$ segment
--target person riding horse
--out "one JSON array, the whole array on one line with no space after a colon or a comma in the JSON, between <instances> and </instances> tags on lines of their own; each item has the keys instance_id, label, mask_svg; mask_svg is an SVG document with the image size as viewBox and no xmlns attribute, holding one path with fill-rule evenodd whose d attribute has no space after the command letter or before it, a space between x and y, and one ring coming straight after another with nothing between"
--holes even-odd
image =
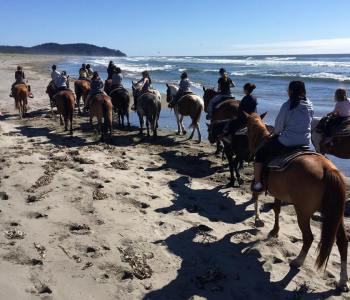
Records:
<instances>
[{"instance_id":1,"label":"person riding horse","mask_svg":"<svg viewBox=\"0 0 350 300\"><path fill-rule=\"evenodd\" d=\"M93 76L93 69L92 69L90 64L87 64L86 67L87 77L90 78Z\"/></svg>"},{"instance_id":2,"label":"person riding horse","mask_svg":"<svg viewBox=\"0 0 350 300\"><path fill-rule=\"evenodd\" d=\"M300 147L309 146L311 141L311 124L314 113L312 103L306 96L306 91L304 82L300 81L292 81L289 85L288 93L289 95L289 100L283 104L275 121L274 136L265 143L260 146L255 154L254 175L254 183L251 189L255 192L261 192L263 188L262 180L262 172L263 166L273 158L280 155Z\"/></svg>"},{"instance_id":3,"label":"person riding horse","mask_svg":"<svg viewBox=\"0 0 350 300\"><path fill-rule=\"evenodd\" d=\"M137 107L137 98L141 97L144 94L148 92L151 92L151 85L152 81L148 71L143 71L142 74L142 78L135 84L140 86L139 91L139 93L137 97L134 97L134 103L131 109L135 111L136 111Z\"/></svg>"},{"instance_id":4,"label":"person riding horse","mask_svg":"<svg viewBox=\"0 0 350 300\"><path fill-rule=\"evenodd\" d=\"M112 82L111 89L109 90L113 91L111 90L118 88L123 87L122 80L123 82L123 77L121 69L119 67L115 67L112 77Z\"/></svg>"},{"instance_id":5,"label":"person riding horse","mask_svg":"<svg viewBox=\"0 0 350 300\"><path fill-rule=\"evenodd\" d=\"M183 72L181 75L181 79L179 84L179 88L177 93L169 104L169 108L173 108L181 98L181 97L185 95L185 94L192 93L191 88L191 84L189 78L188 80L188 76L187 72Z\"/></svg>"},{"instance_id":6,"label":"person riding horse","mask_svg":"<svg viewBox=\"0 0 350 300\"><path fill-rule=\"evenodd\" d=\"M13 90L15 85L19 84L23 84L27 86L28 90L28 96L31 98L33 98L33 94L31 93L31 89L30 85L26 85L25 76L22 66L17 66L17 69L15 73L15 82L12 84L11 89L11 94L8 96L13 97Z\"/></svg>"},{"instance_id":7,"label":"person riding horse","mask_svg":"<svg viewBox=\"0 0 350 300\"><path fill-rule=\"evenodd\" d=\"M320 121L320 125L324 135L323 139L320 143L327 148L327 145L332 143L332 131L345 121L350 118L350 101L348 97L345 89L340 88L336 90L334 98L336 102L334 110L325 117Z\"/></svg>"},{"instance_id":8,"label":"person riding horse","mask_svg":"<svg viewBox=\"0 0 350 300\"><path fill-rule=\"evenodd\" d=\"M234 88L235 86L234 82L229 78L227 73L225 69L222 67L219 71L220 77L218 80L218 92L219 94L214 97L209 103L207 111L208 113L206 118L209 120L211 119L213 112L216 106L221 102L228 98L232 97L231 88Z\"/></svg>"},{"instance_id":9,"label":"person riding horse","mask_svg":"<svg viewBox=\"0 0 350 300\"><path fill-rule=\"evenodd\" d=\"M91 80L91 86L89 94L88 94L84 108L84 110L90 109L89 108L91 103L90 102L94 95L98 94L99 93L104 93L103 89L104 85L103 82L99 76L98 72L95 71Z\"/></svg>"},{"instance_id":10,"label":"person riding horse","mask_svg":"<svg viewBox=\"0 0 350 300\"><path fill-rule=\"evenodd\" d=\"M107 69L107 73L108 75L107 80L112 79L113 73L115 69L116 66L115 65L113 61L110 61L108 66Z\"/></svg>"},{"instance_id":11,"label":"person riding horse","mask_svg":"<svg viewBox=\"0 0 350 300\"><path fill-rule=\"evenodd\" d=\"M79 71L79 76L78 80L86 80L90 82L90 79L88 77L88 72L86 66L85 62L84 64L83 62L82 66Z\"/></svg>"}]
</instances>

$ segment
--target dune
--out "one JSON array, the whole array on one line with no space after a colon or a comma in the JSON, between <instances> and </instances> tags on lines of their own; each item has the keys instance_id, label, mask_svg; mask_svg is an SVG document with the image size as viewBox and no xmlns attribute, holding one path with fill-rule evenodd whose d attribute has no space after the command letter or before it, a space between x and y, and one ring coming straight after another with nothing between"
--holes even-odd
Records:
<instances>
[{"instance_id":1,"label":"dune","mask_svg":"<svg viewBox=\"0 0 350 300\"><path fill-rule=\"evenodd\" d=\"M297 255L303 245L293 206L283 206L280 221L281 227L279 239L267 237L274 221L271 197L261 197L261 217L266 224L263 228L254 228L254 206L250 200L249 183L252 173L251 166L246 166L244 173L245 184L238 188L227 187L228 175L227 163L214 155L214 148L206 142L196 144L162 129L159 139L154 142L138 135L137 127L126 130L115 130L112 144L98 143L98 135L90 128L86 117L74 119L74 136L68 136L59 125L58 119L52 118L49 112L49 101L45 91L49 78L49 67L59 57L22 55L0 55L0 110L5 116L0 119L0 270L0 299L257 299L350 299L349 293L339 294L334 287L339 277L340 259L335 245L326 271L317 271L314 266L320 233L320 217L316 214L311 222L315 239L304 266L298 270L289 268L289 261ZM17 64L23 64L36 98L29 100L30 110L27 118L18 120L13 99L8 97L14 71ZM346 224L349 229L349 208L347 207Z\"/></svg>"}]
</instances>

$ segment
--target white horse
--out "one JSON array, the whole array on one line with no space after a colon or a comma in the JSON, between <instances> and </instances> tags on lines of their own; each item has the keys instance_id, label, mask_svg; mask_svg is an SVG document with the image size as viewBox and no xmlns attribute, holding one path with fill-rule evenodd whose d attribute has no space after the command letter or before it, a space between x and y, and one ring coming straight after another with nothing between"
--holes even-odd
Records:
<instances>
[{"instance_id":1,"label":"white horse","mask_svg":"<svg viewBox=\"0 0 350 300\"><path fill-rule=\"evenodd\" d=\"M190 126L193 130L189 138L192 139L194 135L195 130L197 130L198 136L198 142L201 142L201 135L199 127L199 123L201 114L204 109L204 103L203 99L196 94L192 93L193 94L188 94L183 96L179 99L174 107L174 111L178 127L178 131L177 134L181 135L181 134L185 135L186 131L184 127L183 120L184 116L191 116L192 122ZM166 84L167 88L167 103L171 102L173 98L178 92L178 87L174 85L170 84Z\"/></svg>"}]
</instances>

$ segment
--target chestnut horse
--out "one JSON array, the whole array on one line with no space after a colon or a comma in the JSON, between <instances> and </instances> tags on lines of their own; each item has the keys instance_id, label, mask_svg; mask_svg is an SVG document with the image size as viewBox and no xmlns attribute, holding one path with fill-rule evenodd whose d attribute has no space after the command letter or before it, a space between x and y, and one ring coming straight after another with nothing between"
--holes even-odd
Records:
<instances>
[{"instance_id":1,"label":"chestnut horse","mask_svg":"<svg viewBox=\"0 0 350 300\"><path fill-rule=\"evenodd\" d=\"M118 87L110 91L109 95L110 95L111 99L114 109L118 116L118 121L121 126L124 127L124 117L126 117L127 121L127 126L130 127L129 114L130 96L128 90L122 87Z\"/></svg>"},{"instance_id":2,"label":"chestnut horse","mask_svg":"<svg viewBox=\"0 0 350 300\"><path fill-rule=\"evenodd\" d=\"M159 91L155 90L144 93L141 92L140 87L136 83L132 82L133 97L136 99L137 106L136 108L140 123L140 134L144 133L143 132L144 121L144 117L146 117L147 136L150 136L150 125L153 132L153 138L157 137L158 122L160 114L161 108L161 96Z\"/></svg>"},{"instance_id":3,"label":"chestnut horse","mask_svg":"<svg viewBox=\"0 0 350 300\"><path fill-rule=\"evenodd\" d=\"M277 237L279 232L279 216L281 208L281 200L294 205L297 217L299 227L302 232L303 244L302 248L297 258L291 261L291 266L296 267L302 266L312 243L313 237L310 226L310 220L313 214L317 211L321 211L323 217L321 233L321 239L319 245L319 251L316 263L318 269L327 264L335 239L340 253L341 263L340 279L338 286L345 291L348 290L347 283L348 279L347 268L347 248L348 242L344 224L344 214L346 195L346 187L343 176L331 161L320 155L302 155L294 159L284 171L270 171L268 176L265 176L265 185L268 191L275 199L274 205L275 219L275 224L269 236ZM258 114L254 113L250 115L246 113L249 144L250 153L255 153L257 149L260 145L271 137L270 133L266 126ZM258 193L253 193L253 198L255 201L255 215L256 221L259 221L258 207Z\"/></svg>"},{"instance_id":4,"label":"chestnut horse","mask_svg":"<svg viewBox=\"0 0 350 300\"><path fill-rule=\"evenodd\" d=\"M192 139L194 135L195 130L197 130L198 136L198 142L201 142L201 134L199 128L199 123L202 112L204 108L204 103L202 98L193 93L190 93L180 98L174 108L174 111L178 127L178 134L186 134L186 130L184 129L183 120L183 116L190 116L192 122L190 126L193 130L189 138ZM178 86L166 84L167 88L167 103L171 102L173 98L178 92Z\"/></svg>"},{"instance_id":5,"label":"chestnut horse","mask_svg":"<svg viewBox=\"0 0 350 300\"><path fill-rule=\"evenodd\" d=\"M104 135L109 132L109 139L111 139L113 130L112 126L113 118L113 106L111 100L111 98L103 93L99 93L92 96L90 100L90 123L92 126L92 121L94 117L97 117L98 123L98 132L101 133L101 141L105 140L104 139ZM101 122L103 118L103 123Z\"/></svg>"},{"instance_id":6,"label":"chestnut horse","mask_svg":"<svg viewBox=\"0 0 350 300\"><path fill-rule=\"evenodd\" d=\"M324 154L330 154L342 159L350 159L350 135L344 136L337 136L332 138L332 142L325 146L322 143L323 137L323 133L317 131L317 126L322 118L314 118L312 122L312 142L317 152Z\"/></svg>"},{"instance_id":7,"label":"chestnut horse","mask_svg":"<svg viewBox=\"0 0 350 300\"><path fill-rule=\"evenodd\" d=\"M81 114L80 103L80 99L84 100L83 101L83 104L85 104L86 99L90 90L90 82L86 80L76 80L74 83L75 92L77 99L77 101L78 113Z\"/></svg>"},{"instance_id":8,"label":"chestnut horse","mask_svg":"<svg viewBox=\"0 0 350 300\"><path fill-rule=\"evenodd\" d=\"M63 125L62 116L63 115L65 130L66 132L68 129L68 120L70 123L70 133L72 136L73 132L73 120L75 101L75 97L74 93L70 90L66 89L68 90L62 90L57 93L53 98L55 102L57 107L57 111L60 116L60 125Z\"/></svg>"},{"instance_id":9,"label":"chestnut horse","mask_svg":"<svg viewBox=\"0 0 350 300\"><path fill-rule=\"evenodd\" d=\"M28 89L26 85L27 84L16 84L13 88L13 97L15 100L15 108L18 109L19 113L19 117L22 119L27 111L27 107L28 101L27 102L28 96Z\"/></svg>"}]
</instances>

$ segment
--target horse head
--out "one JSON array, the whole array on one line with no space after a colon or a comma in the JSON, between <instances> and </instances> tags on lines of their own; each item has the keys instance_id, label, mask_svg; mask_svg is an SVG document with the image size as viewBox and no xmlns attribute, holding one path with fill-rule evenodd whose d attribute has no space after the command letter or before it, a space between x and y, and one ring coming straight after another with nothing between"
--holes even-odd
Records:
<instances>
[{"instance_id":1,"label":"horse head","mask_svg":"<svg viewBox=\"0 0 350 300\"><path fill-rule=\"evenodd\" d=\"M166 100L168 103L172 101L173 97L177 94L178 88L174 85L166 83L167 90L166 93Z\"/></svg>"},{"instance_id":2,"label":"horse head","mask_svg":"<svg viewBox=\"0 0 350 300\"><path fill-rule=\"evenodd\" d=\"M256 113L249 114L243 111L244 114L246 118L248 131L247 131L249 143L249 149L251 154L255 154L256 151L262 142L270 136L270 134L263 120L267 113L263 113L265 114L259 115Z\"/></svg>"},{"instance_id":3,"label":"horse head","mask_svg":"<svg viewBox=\"0 0 350 300\"><path fill-rule=\"evenodd\" d=\"M207 109L209 102L213 97L217 95L217 93L214 88L205 88L203 85L203 89L204 93L203 95L204 105L204 110L207 111Z\"/></svg>"}]
</instances>

